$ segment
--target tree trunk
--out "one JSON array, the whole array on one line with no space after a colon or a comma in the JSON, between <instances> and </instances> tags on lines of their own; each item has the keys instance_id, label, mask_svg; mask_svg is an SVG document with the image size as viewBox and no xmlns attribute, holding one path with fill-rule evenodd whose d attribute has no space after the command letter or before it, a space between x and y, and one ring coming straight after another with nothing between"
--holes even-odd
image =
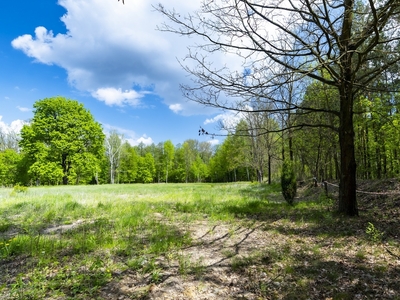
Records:
<instances>
[{"instance_id":1,"label":"tree trunk","mask_svg":"<svg viewBox=\"0 0 400 300\"><path fill-rule=\"evenodd\" d=\"M62 156L62 160L61 164L63 169L63 173L64 175L62 179L63 185L68 185L68 174L69 168L67 160L67 156L69 156L65 153L63 153Z\"/></svg>"},{"instance_id":2,"label":"tree trunk","mask_svg":"<svg viewBox=\"0 0 400 300\"><path fill-rule=\"evenodd\" d=\"M272 182L271 177L271 155L269 155L268 158L268 183L270 186Z\"/></svg>"},{"instance_id":3,"label":"tree trunk","mask_svg":"<svg viewBox=\"0 0 400 300\"><path fill-rule=\"evenodd\" d=\"M110 167L110 183L113 184L114 184L114 167L113 162L111 162Z\"/></svg>"},{"instance_id":4,"label":"tree trunk","mask_svg":"<svg viewBox=\"0 0 400 300\"><path fill-rule=\"evenodd\" d=\"M353 114L353 97L351 85L344 83L342 88L340 90L340 122L339 133L340 155L341 155L340 162L341 169L340 171L339 204L338 211L349 216L358 216L358 212L356 194L356 167L355 152L354 137Z\"/></svg>"}]
</instances>

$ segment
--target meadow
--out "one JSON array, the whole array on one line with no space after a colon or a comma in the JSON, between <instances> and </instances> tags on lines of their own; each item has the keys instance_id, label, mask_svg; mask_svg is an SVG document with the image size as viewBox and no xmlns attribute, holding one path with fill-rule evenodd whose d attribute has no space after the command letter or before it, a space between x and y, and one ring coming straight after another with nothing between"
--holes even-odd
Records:
<instances>
[{"instance_id":1,"label":"meadow","mask_svg":"<svg viewBox=\"0 0 400 300\"><path fill-rule=\"evenodd\" d=\"M40 187L0 189L0 299L400 299L399 199L395 197L366 197L360 199L360 218L347 218L335 213L335 199L326 196L321 188L306 187L301 190L294 206L287 205L282 198L279 185L270 185L245 183L205 184L152 184Z\"/></svg>"}]
</instances>

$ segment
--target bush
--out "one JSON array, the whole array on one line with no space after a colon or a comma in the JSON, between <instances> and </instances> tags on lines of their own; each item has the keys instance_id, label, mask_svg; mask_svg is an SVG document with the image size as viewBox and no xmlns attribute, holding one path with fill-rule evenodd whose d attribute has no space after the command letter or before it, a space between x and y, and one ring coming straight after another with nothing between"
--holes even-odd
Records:
<instances>
[{"instance_id":1,"label":"bush","mask_svg":"<svg viewBox=\"0 0 400 300\"><path fill-rule=\"evenodd\" d=\"M15 185L12 192L11 193L12 197L13 196L17 194L26 193L28 189L26 186L21 186L17 184L18 185Z\"/></svg>"},{"instance_id":2,"label":"bush","mask_svg":"<svg viewBox=\"0 0 400 300\"><path fill-rule=\"evenodd\" d=\"M281 181L281 183L282 193L285 199L288 204L293 205L294 199L297 189L297 185L296 178L293 166L293 163L290 161L284 161L282 168Z\"/></svg>"}]
</instances>

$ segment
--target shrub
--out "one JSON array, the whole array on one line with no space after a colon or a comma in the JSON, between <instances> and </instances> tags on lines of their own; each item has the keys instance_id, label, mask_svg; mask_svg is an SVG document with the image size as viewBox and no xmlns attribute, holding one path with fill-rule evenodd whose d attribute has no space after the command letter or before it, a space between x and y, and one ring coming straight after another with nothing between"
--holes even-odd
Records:
<instances>
[{"instance_id":1,"label":"shrub","mask_svg":"<svg viewBox=\"0 0 400 300\"><path fill-rule=\"evenodd\" d=\"M284 161L282 168L281 181L281 183L282 193L285 199L288 204L293 205L295 194L296 196L297 186L296 178L293 165L294 164L290 161Z\"/></svg>"},{"instance_id":2,"label":"shrub","mask_svg":"<svg viewBox=\"0 0 400 300\"><path fill-rule=\"evenodd\" d=\"M15 185L12 192L11 191L11 196L14 196L18 194L25 193L27 192L28 188L25 186L21 186L17 184L18 185Z\"/></svg>"},{"instance_id":3,"label":"shrub","mask_svg":"<svg viewBox=\"0 0 400 300\"><path fill-rule=\"evenodd\" d=\"M379 231L374 225L374 224L370 222L369 221L366 229L366 233L371 241L375 242L379 242L382 241L383 236L383 232Z\"/></svg>"}]
</instances>

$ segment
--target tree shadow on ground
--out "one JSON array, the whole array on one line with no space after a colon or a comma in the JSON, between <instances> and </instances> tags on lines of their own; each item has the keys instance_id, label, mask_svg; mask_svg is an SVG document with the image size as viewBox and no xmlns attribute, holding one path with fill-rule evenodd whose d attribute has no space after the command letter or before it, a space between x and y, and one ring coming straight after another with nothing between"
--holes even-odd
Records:
<instances>
[{"instance_id":1,"label":"tree shadow on ground","mask_svg":"<svg viewBox=\"0 0 400 300\"><path fill-rule=\"evenodd\" d=\"M294 254L295 261L290 276L287 280L292 282L291 287L287 290L285 299L329 299L396 299L400 293L400 287L398 283L400 271L399 265L384 264L380 265L371 265L370 261L348 255L345 252L339 260L332 260L319 255L311 255L302 253Z\"/></svg>"},{"instance_id":2,"label":"tree shadow on ground","mask_svg":"<svg viewBox=\"0 0 400 300\"><path fill-rule=\"evenodd\" d=\"M400 228L400 197L392 197L389 195L367 195L358 199L360 212L360 216L351 218L338 214L335 210L338 200L322 196L323 189L314 189L314 199L308 194L305 201L301 196L296 200L295 204L291 206L284 202L269 201L268 195L262 194L266 197L262 200L252 197L243 205L226 205L223 209L227 212L234 214L237 219L247 219L261 221L266 223L265 230L273 228L284 234L289 234L311 236L319 235L324 236L338 237L353 236L360 237L365 236L366 229L370 223L381 233L383 240L388 239L399 239L398 228ZM244 195L258 195L261 193L267 193L268 189L255 186L251 186L243 190ZM282 225L268 225L276 222L278 220L283 220ZM306 223L309 226L301 226ZM288 226L289 222L293 226Z\"/></svg>"}]
</instances>

